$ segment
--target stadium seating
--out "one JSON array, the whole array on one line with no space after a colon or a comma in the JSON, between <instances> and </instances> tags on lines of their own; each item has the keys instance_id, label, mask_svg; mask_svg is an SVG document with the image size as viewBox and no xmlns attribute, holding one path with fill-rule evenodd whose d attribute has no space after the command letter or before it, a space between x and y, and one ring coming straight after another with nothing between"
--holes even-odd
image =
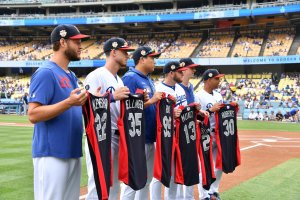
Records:
<instances>
[{"instance_id":1,"label":"stadium seating","mask_svg":"<svg viewBox=\"0 0 300 200\"><path fill-rule=\"evenodd\" d=\"M230 49L232 45L232 43L234 39L234 32L227 31L224 31L220 32L211 32L209 38L205 42L203 46L197 56L198 57L227 57Z\"/></svg>"},{"instance_id":2,"label":"stadium seating","mask_svg":"<svg viewBox=\"0 0 300 200\"><path fill-rule=\"evenodd\" d=\"M186 57L190 57L193 52L200 42L201 40L201 34L199 33L184 33L179 35L176 41L172 43L169 47L167 47L161 56L161 58L178 58L182 57L182 58Z\"/></svg>"},{"instance_id":3,"label":"stadium seating","mask_svg":"<svg viewBox=\"0 0 300 200\"><path fill-rule=\"evenodd\" d=\"M264 56L285 56L287 55L292 44L293 40L295 36L295 32L294 28L280 28L278 29L272 29L268 37L266 47L264 52Z\"/></svg>"},{"instance_id":4,"label":"stadium seating","mask_svg":"<svg viewBox=\"0 0 300 200\"><path fill-rule=\"evenodd\" d=\"M235 45L235 47L232 54L232 57L238 57L243 56L241 57L259 56L259 55L261 48L263 42L264 30L254 30L252 31L242 31L240 32L240 36L237 41Z\"/></svg>"}]
</instances>

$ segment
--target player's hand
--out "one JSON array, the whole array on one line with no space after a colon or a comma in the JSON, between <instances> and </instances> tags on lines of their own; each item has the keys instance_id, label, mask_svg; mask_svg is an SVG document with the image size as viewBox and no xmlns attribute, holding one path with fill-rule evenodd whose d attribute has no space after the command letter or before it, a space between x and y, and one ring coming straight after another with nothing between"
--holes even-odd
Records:
<instances>
[{"instance_id":1,"label":"player's hand","mask_svg":"<svg viewBox=\"0 0 300 200\"><path fill-rule=\"evenodd\" d=\"M121 100L129 97L130 91L128 87L124 86L125 87L121 87L115 90L115 92L113 94L114 99L117 101L117 100Z\"/></svg>"},{"instance_id":2,"label":"player's hand","mask_svg":"<svg viewBox=\"0 0 300 200\"><path fill-rule=\"evenodd\" d=\"M69 105L74 106L80 106L84 104L87 99L87 93L85 89L81 88L77 88L73 90L68 98L68 101Z\"/></svg>"},{"instance_id":3,"label":"player's hand","mask_svg":"<svg viewBox=\"0 0 300 200\"><path fill-rule=\"evenodd\" d=\"M146 102L150 100L149 94L148 93L146 89L144 89L144 94L143 92L144 96L144 102Z\"/></svg>"},{"instance_id":4,"label":"player's hand","mask_svg":"<svg viewBox=\"0 0 300 200\"><path fill-rule=\"evenodd\" d=\"M208 109L212 112L214 112L219 111L222 105L221 103L216 103L210 108Z\"/></svg>"},{"instance_id":5,"label":"player's hand","mask_svg":"<svg viewBox=\"0 0 300 200\"><path fill-rule=\"evenodd\" d=\"M164 93L160 92L155 92L152 98L151 97L152 103L156 103L158 101L162 99L162 94Z\"/></svg>"},{"instance_id":6,"label":"player's hand","mask_svg":"<svg viewBox=\"0 0 300 200\"><path fill-rule=\"evenodd\" d=\"M178 118L180 115L182 111L181 109L174 109L174 118Z\"/></svg>"},{"instance_id":7,"label":"player's hand","mask_svg":"<svg viewBox=\"0 0 300 200\"><path fill-rule=\"evenodd\" d=\"M201 110L201 106L200 103L194 103L196 107L196 109L200 111Z\"/></svg>"},{"instance_id":8,"label":"player's hand","mask_svg":"<svg viewBox=\"0 0 300 200\"><path fill-rule=\"evenodd\" d=\"M203 110L199 110L199 114L203 117L207 116L208 118L209 116L209 112Z\"/></svg>"}]
</instances>

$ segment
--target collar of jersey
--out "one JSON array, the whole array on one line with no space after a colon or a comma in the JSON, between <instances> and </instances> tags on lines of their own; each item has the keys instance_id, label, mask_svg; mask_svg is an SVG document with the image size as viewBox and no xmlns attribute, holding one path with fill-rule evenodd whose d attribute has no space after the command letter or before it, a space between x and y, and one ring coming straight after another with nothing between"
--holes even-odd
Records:
<instances>
[{"instance_id":1,"label":"collar of jersey","mask_svg":"<svg viewBox=\"0 0 300 200\"><path fill-rule=\"evenodd\" d=\"M175 92L175 86L177 85L172 86L168 85L163 82L161 82L162 84L174 90Z\"/></svg>"}]
</instances>

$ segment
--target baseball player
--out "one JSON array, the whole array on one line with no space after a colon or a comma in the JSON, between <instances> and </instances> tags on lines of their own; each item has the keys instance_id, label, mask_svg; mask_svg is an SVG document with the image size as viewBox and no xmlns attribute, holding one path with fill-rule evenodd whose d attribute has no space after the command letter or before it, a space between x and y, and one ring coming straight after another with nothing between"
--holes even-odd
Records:
<instances>
[{"instance_id":1,"label":"baseball player","mask_svg":"<svg viewBox=\"0 0 300 200\"><path fill-rule=\"evenodd\" d=\"M204 89L199 91L196 95L202 108L207 110L210 114L209 120L211 127L211 135L213 139L213 154L214 164L216 161L216 157L217 149L215 137L215 118L214 113L219 110L223 101L221 94L215 91L218 87L220 83L220 78L224 76L224 74L220 74L216 69L207 69L203 74L202 79L204 82ZM208 191L203 188L201 182L198 186L199 191L201 200L203 199L208 200L210 199L215 200L220 200L220 196L218 190L222 174L222 171L216 168L215 167L215 172L216 180L212 184L209 191ZM200 181L201 179L202 175L200 175Z\"/></svg>"},{"instance_id":2,"label":"baseball player","mask_svg":"<svg viewBox=\"0 0 300 200\"><path fill-rule=\"evenodd\" d=\"M121 38L111 38L105 42L104 47L104 52L106 56L106 62L105 66L97 69L88 74L85 81L85 86L89 88L89 92L95 93L100 86L100 93L104 93L108 91L112 94L111 102L110 107L111 111L112 141L111 148L112 146L113 172L113 185L110 190L110 194L109 199L114 200L118 198L120 187L117 174L118 170L118 162L119 134L117 124L118 117L120 112L120 100L127 98L130 93L128 87L125 87L122 80L117 74L120 68L126 66L129 56L127 52L129 51L133 51L134 49L128 46L127 42ZM89 157L89 151L87 145L85 145L87 169L88 173L88 189L87 200L98 200L97 192L96 191L93 173L93 169L91 161Z\"/></svg>"},{"instance_id":3,"label":"baseball player","mask_svg":"<svg viewBox=\"0 0 300 200\"><path fill-rule=\"evenodd\" d=\"M82 151L82 135L83 131L82 120L82 111L81 106L85 103L87 96L85 90L79 89L77 84L78 80L74 73L68 69L68 64L72 61L76 61L80 60L81 46L81 39L90 37L81 33L74 25L60 25L55 27L51 34L51 42L53 46L53 57L48 61L33 74L31 81L29 92L29 108L28 112L30 122L34 123L34 130L32 147L32 151L34 171L34 196L35 200L50 200L57 199L61 200L78 199L80 194L81 161Z\"/></svg>"},{"instance_id":4,"label":"baseball player","mask_svg":"<svg viewBox=\"0 0 300 200\"><path fill-rule=\"evenodd\" d=\"M154 59L159 57L161 53L157 53L149 47L143 46L135 50L132 57L135 64L135 68L130 68L128 72L122 78L124 85L128 87L131 93L135 93L136 89L141 89L146 90L149 96L150 100L145 103L145 108L144 112L145 118L145 148L147 167L147 182L145 187L137 192L125 184L121 184L121 199L139 199L143 200L148 198L149 186L153 176L153 169L155 146L154 148L156 125L156 108L155 104L162 96L162 92L155 92L154 82L150 79L149 74L154 71L155 64Z\"/></svg>"},{"instance_id":5,"label":"baseball player","mask_svg":"<svg viewBox=\"0 0 300 200\"><path fill-rule=\"evenodd\" d=\"M163 72L165 75L164 81L157 85L156 87L156 91L160 92L164 92L168 95L169 94L176 98L176 106L174 110L174 116L175 118L180 116L181 110L176 108L181 105L185 106L187 105L187 101L185 92L181 86L177 83L181 83L183 78L183 71L188 69L187 68L180 66L180 63L176 61L171 61L166 64L163 69ZM181 191L180 187L181 186L174 183L174 176L171 176L170 188L165 188L165 197L168 199L183 199L183 195ZM153 178L150 187L150 198L153 199L158 200L156 199L161 199L161 187L162 185L157 179ZM171 171L174 173L174 170Z\"/></svg>"},{"instance_id":6,"label":"baseball player","mask_svg":"<svg viewBox=\"0 0 300 200\"><path fill-rule=\"evenodd\" d=\"M187 70L183 71L183 79L182 83L179 83L179 84L184 90L186 94L187 99L187 103L189 104L195 102L194 88L192 84L189 82L191 78L193 78L196 71L196 67L199 67L200 65L194 63L191 58L182 58L184 59L180 59L180 61L179 61L181 65L187 68Z\"/></svg>"}]
</instances>

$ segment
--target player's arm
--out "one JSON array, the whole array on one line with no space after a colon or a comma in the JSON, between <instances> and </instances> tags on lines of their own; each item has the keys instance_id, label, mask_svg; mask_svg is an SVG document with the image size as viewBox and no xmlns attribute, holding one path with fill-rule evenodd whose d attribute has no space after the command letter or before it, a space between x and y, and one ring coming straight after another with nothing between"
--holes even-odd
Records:
<instances>
[{"instance_id":1,"label":"player's arm","mask_svg":"<svg viewBox=\"0 0 300 200\"><path fill-rule=\"evenodd\" d=\"M42 121L46 121L51 119L59 115L73 106L80 106L84 104L87 98L87 96L86 91L78 88L74 89L76 90L73 90L68 98L62 101L52 105L42 105L41 103L37 102L33 102L29 103L28 116L29 114L29 121L34 124Z\"/></svg>"},{"instance_id":2,"label":"player's arm","mask_svg":"<svg viewBox=\"0 0 300 200\"><path fill-rule=\"evenodd\" d=\"M155 103L160 100L161 100L162 96L163 93L161 92L155 92L152 98L147 101L144 103L144 107L146 108L151 105Z\"/></svg>"}]
</instances>

